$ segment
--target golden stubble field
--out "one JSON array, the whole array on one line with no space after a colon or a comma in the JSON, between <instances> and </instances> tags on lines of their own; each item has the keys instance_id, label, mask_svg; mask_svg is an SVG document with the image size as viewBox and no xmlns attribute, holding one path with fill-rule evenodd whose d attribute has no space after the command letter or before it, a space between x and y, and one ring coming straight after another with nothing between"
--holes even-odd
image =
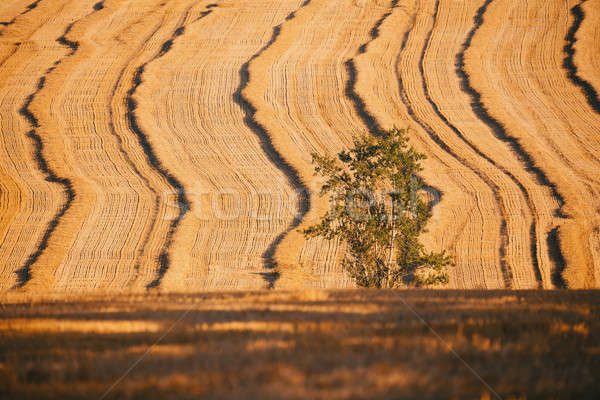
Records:
<instances>
[{"instance_id":1,"label":"golden stubble field","mask_svg":"<svg viewBox=\"0 0 600 400\"><path fill-rule=\"evenodd\" d=\"M50 398L429 399L478 399L597 398L600 391L599 292L592 290L512 290L517 289L597 289L600 279L600 0L1 0L0 5L0 399ZM394 127L410 127L411 145L428 156L422 174L434 214L423 241L434 251L447 250L455 259L448 290L357 291L341 267L344 243L304 238L299 230L314 224L330 205L317 195L321 183L313 174L311 152L334 154L352 144L352 137Z\"/></svg>"},{"instance_id":2,"label":"golden stubble field","mask_svg":"<svg viewBox=\"0 0 600 400\"><path fill-rule=\"evenodd\" d=\"M486 289L593 288L600 286L600 116L599 87L600 0L569 1L473 0L223 0L41 0L33 2L7 0L0 3L0 291L38 293L141 293L149 289L165 292L276 288L284 289L343 288L354 286L341 268L342 244L318 239L305 240L297 230L312 224L328 207L327 200L316 195L320 182L312 175L311 152L336 152L348 146L354 135L394 126L412 128L411 144L428 155L423 176L433 201L433 218L424 241L434 250L447 249L456 259L449 287Z\"/></svg>"}]
</instances>

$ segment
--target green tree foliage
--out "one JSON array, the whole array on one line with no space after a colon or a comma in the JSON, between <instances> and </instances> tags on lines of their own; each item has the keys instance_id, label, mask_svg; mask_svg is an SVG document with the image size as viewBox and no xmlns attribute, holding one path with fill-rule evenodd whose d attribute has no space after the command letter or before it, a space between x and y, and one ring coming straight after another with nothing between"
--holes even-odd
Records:
<instances>
[{"instance_id":1,"label":"green tree foliage","mask_svg":"<svg viewBox=\"0 0 600 400\"><path fill-rule=\"evenodd\" d=\"M337 159L326 155L312 154L316 174L326 179L321 189L321 195L330 194L331 209L318 223L303 231L306 237L321 236L329 240L336 238L342 239L348 245L343 265L359 286L367 287L393 288L405 285L420 286L444 284L448 282L447 266L452 265L451 258L444 252L439 253L427 252L418 239L431 215L431 210L420 194L423 184L417 173L422 170L420 163L425 157L408 144L407 130L394 128L375 137L365 136L355 139L353 149L339 153Z\"/></svg>"}]
</instances>

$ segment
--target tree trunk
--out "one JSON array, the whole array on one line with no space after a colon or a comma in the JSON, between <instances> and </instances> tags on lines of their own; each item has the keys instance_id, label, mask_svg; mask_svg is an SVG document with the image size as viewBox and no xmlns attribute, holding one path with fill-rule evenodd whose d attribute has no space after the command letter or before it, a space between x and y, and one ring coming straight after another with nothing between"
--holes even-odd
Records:
<instances>
[{"instance_id":1,"label":"tree trunk","mask_svg":"<svg viewBox=\"0 0 600 400\"><path fill-rule=\"evenodd\" d=\"M392 194L391 227L391 235L390 250L387 269L386 285L389 289L391 287L390 282L390 273L393 266L394 256L394 250L395 230L396 206L395 208L396 203L395 196L394 198L396 188L394 186L394 190Z\"/></svg>"}]
</instances>

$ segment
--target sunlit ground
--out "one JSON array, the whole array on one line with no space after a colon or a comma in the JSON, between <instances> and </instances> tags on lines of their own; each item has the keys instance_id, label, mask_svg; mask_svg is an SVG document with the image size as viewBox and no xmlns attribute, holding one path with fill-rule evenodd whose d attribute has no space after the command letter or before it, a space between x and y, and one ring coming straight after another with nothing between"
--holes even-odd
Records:
<instances>
[{"instance_id":1,"label":"sunlit ground","mask_svg":"<svg viewBox=\"0 0 600 400\"><path fill-rule=\"evenodd\" d=\"M25 299L7 299L0 308L0 398L173 399L191 398L280 399L429 399L477 399L600 398L600 291L509 292L453 291L352 291L256 292L192 295L161 295L108 297L30 302Z\"/></svg>"}]
</instances>

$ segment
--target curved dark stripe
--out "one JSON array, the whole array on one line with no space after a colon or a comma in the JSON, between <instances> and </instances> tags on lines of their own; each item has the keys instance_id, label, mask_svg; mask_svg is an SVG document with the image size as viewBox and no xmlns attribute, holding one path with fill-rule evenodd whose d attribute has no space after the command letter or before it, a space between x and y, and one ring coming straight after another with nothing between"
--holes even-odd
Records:
<instances>
[{"instance_id":1,"label":"curved dark stripe","mask_svg":"<svg viewBox=\"0 0 600 400\"><path fill-rule=\"evenodd\" d=\"M355 89L358 73L354 59L348 59L344 64L348 74L348 79L346 83L345 94L352 101L355 110L371 134L375 136L381 136L382 129L376 118L367 110L365 102L358 94Z\"/></svg>"},{"instance_id":2,"label":"curved dark stripe","mask_svg":"<svg viewBox=\"0 0 600 400\"><path fill-rule=\"evenodd\" d=\"M355 87L357 82L358 72L356 67L354 58L350 58L344 63L349 77L346 83L345 92L346 96L351 100L357 113L371 134L375 136L381 135L382 129L376 118L367 110L365 102L356 91ZM398 0L393 0L390 9L379 18L369 32L370 39L364 43L360 45L357 54L364 54L367 50L369 44L378 38L380 34L379 30L381 26L392 13L393 8L397 7Z\"/></svg>"},{"instance_id":3,"label":"curved dark stripe","mask_svg":"<svg viewBox=\"0 0 600 400\"><path fill-rule=\"evenodd\" d=\"M385 21L393 12L393 8L397 7L398 0L393 0L391 4L390 10L384 14L380 18L371 29L369 33L371 40L364 43L359 47L358 54L364 54L366 51L369 44L374 40L379 37L379 29Z\"/></svg>"},{"instance_id":4,"label":"curved dark stripe","mask_svg":"<svg viewBox=\"0 0 600 400\"><path fill-rule=\"evenodd\" d=\"M561 252L556 250L561 248L560 244L559 231L559 227L555 227L548 233L547 240L548 248L551 253L551 257L555 260L555 268L552 272L552 281L555 287L563 289L567 289L567 284L563 277L563 273L566 268L566 262ZM552 252L556 252L556 253L552 254Z\"/></svg>"},{"instance_id":5,"label":"curved dark stripe","mask_svg":"<svg viewBox=\"0 0 600 400\"><path fill-rule=\"evenodd\" d=\"M569 29L564 39L566 43L563 49L565 56L563 60L563 67L566 71L568 79L572 80L572 83L580 88L586 98L587 102L596 113L600 114L600 101L596 89L586 80L578 75L578 69L574 61L574 56L576 52L575 43L577 42L576 35L585 17L585 14L581 6L588 0L582 0L580 3L572 7L570 11L574 18L573 23ZM562 277L562 273L566 267L566 263L563 256L560 252L556 254L555 262L556 268L553 278L558 287L567 287L566 282ZM552 243L556 248L560 249L560 245L557 228L555 228L548 234L548 244Z\"/></svg>"},{"instance_id":6,"label":"curved dark stripe","mask_svg":"<svg viewBox=\"0 0 600 400\"><path fill-rule=\"evenodd\" d=\"M25 15L37 7L41 0L36 0L36 1L28 5L24 11L19 14L19 15L14 17L9 21L0 22L0 25L2 25L6 27L11 25L15 23L18 17ZM0 35L1 37L4 31L0 31Z\"/></svg>"},{"instance_id":7,"label":"curved dark stripe","mask_svg":"<svg viewBox=\"0 0 600 400\"><path fill-rule=\"evenodd\" d=\"M509 240L507 231L506 212L500 198L498 186L480 171L470 166L468 161L452 150L434 130L431 126L417 116L404 88L404 82L402 78L402 74L397 71L400 96L410 116L428 135L441 149L450 155L460 163L469 169L490 187L499 206L502 216L502 221L500 228L501 245L499 248L500 265L506 289L512 286L513 275L512 271L506 260L506 248ZM428 33L421 51L419 66L422 79L422 86L426 88L423 69L423 65L425 53L428 46L433 29L433 25ZM408 38L414 27L415 19L413 19L413 24L405 34L398 57L404 52ZM432 18L436 20L439 7L439 0L436 3L436 10ZM443 121L447 124L450 124L445 117L441 115ZM429 98L428 89L425 96Z\"/></svg>"},{"instance_id":8,"label":"curved dark stripe","mask_svg":"<svg viewBox=\"0 0 600 400\"><path fill-rule=\"evenodd\" d=\"M41 0L36 0L36 1L30 4L26 7L26 11L22 13L22 15L27 13L31 11L32 10L37 7Z\"/></svg>"},{"instance_id":9,"label":"curved dark stripe","mask_svg":"<svg viewBox=\"0 0 600 400\"><path fill-rule=\"evenodd\" d=\"M18 279L16 287L19 288L24 286L31 278L31 269L32 267L47 247L52 234L71 205L75 198L76 194L71 180L57 175L53 169L49 166L43 154L44 146L42 137L37 133L36 128L40 127L38 119L29 108L37 95L44 87L46 82L47 76L51 73L67 58L73 55L78 50L79 43L68 40L66 36L77 21L68 25L62 36L56 39L57 42L71 49L71 52L61 59L57 60L45 73L39 80L35 91L29 95L26 101L19 111L21 115L27 119L32 128L26 135L32 140L35 149L34 156L38 168L45 176L46 181L62 186L67 199L60 209L49 223L36 250L28 258L24 264L16 272ZM28 6L26 13L35 8L41 0L38 0ZM97 11L95 10L83 18L85 18Z\"/></svg>"},{"instance_id":10,"label":"curved dark stripe","mask_svg":"<svg viewBox=\"0 0 600 400\"><path fill-rule=\"evenodd\" d=\"M179 211L177 216L171 223L166 238L164 247L158 259L159 263L159 267L156 278L145 287L148 289L155 288L159 286L163 277L170 266L170 256L169 251L173 241L173 237L181 221L190 208L190 203L186 195L186 191L183 185L162 163L158 158L146 134L139 125L135 111L137 108L137 103L134 97L138 88L143 82L142 77L146 67L153 62L162 57L170 51L175 39L183 34L185 29L185 23L191 7L186 10L186 12L179 25L172 34L171 38L164 42L159 51L155 56L143 64L137 69L132 81L132 86L127 93L126 101L127 107L127 116L130 128L135 135L151 167L155 169L168 183L172 187L176 194L177 204ZM212 11L208 10L200 18L207 16Z\"/></svg>"},{"instance_id":11,"label":"curved dark stripe","mask_svg":"<svg viewBox=\"0 0 600 400\"><path fill-rule=\"evenodd\" d=\"M464 55L470 46L472 39L484 20L484 15L489 5L493 0L486 0L484 4L479 8L473 20L474 24L465 41L462 45L461 50L456 56L456 70L457 74L461 79L461 89L470 96L472 100L471 105L473 111L479 118L483 122L490 127L495 137L509 145L520 161L525 167L525 169L536 177L538 183L549 188L553 196L559 204L559 207L555 209L555 216L562 218L569 218L562 209L565 203L564 198L560 194L555 184L551 182L543 170L535 165L534 161L521 145L519 140L509 135L502 124L496 119L490 115L481 100L481 95L472 86L468 75L465 70ZM556 266L560 265L562 257L560 248L549 248L549 255ZM557 241L547 240L548 244L557 244ZM536 275L542 276L537 265Z\"/></svg>"},{"instance_id":12,"label":"curved dark stripe","mask_svg":"<svg viewBox=\"0 0 600 400\"><path fill-rule=\"evenodd\" d=\"M381 126L375 117L367 110L365 102L356 91L355 87L357 82L358 72L356 67L354 58L350 58L344 63L349 77L346 83L345 92L346 96L351 100L357 113L371 134L375 136L380 136L382 131ZM379 28L392 13L399 0L393 0L390 9L379 18L369 32L369 40L359 46L357 55L366 53L369 44L378 38L380 34ZM435 189L439 195L441 192L436 189L430 187L429 189Z\"/></svg>"},{"instance_id":13,"label":"curved dark stripe","mask_svg":"<svg viewBox=\"0 0 600 400\"><path fill-rule=\"evenodd\" d=\"M269 159L278 169L284 173L290 185L294 187L298 195L297 207L299 212L285 231L279 234L262 255L265 261L265 268L273 270L276 266L274 256L278 246L286 235L298 226L309 210L311 203L309 189L301 179L299 173L276 149L267 130L255 118L257 109L243 93L250 80L249 66L251 62L257 58L275 42L280 34L282 23L273 28L272 36L268 43L243 64L239 72L240 78L240 84L233 96L234 102L239 105L245 114L244 122L257 136L264 152ZM270 273L261 274L268 283L269 288L273 288L279 276L278 272L274 271ZM305 0L298 9L290 13L284 20L288 21L294 18L297 11L310 4L311 0Z\"/></svg>"},{"instance_id":14,"label":"curved dark stripe","mask_svg":"<svg viewBox=\"0 0 600 400\"><path fill-rule=\"evenodd\" d=\"M576 51L574 46L577 40L575 36L581 25L585 17L585 13L581 7L587 0L582 0L580 3L572 7L570 11L574 18L574 20L565 38L566 45L564 47L565 57L563 61L563 68L567 71L567 76L574 84L580 88L585 96L588 103L596 113L600 114L600 102L597 91L589 82L578 75L578 69L574 62L574 56Z\"/></svg>"},{"instance_id":15,"label":"curved dark stripe","mask_svg":"<svg viewBox=\"0 0 600 400\"><path fill-rule=\"evenodd\" d=\"M73 27L75 23L74 21L73 23L69 24L64 32L62 36L55 40L60 44L71 49L70 53L67 57L72 55L78 50L79 46L79 42L70 40L65 36L70 32Z\"/></svg>"},{"instance_id":16,"label":"curved dark stripe","mask_svg":"<svg viewBox=\"0 0 600 400\"><path fill-rule=\"evenodd\" d=\"M57 213L49 223L39 244L37 249L28 258L24 265L17 270L18 282L16 287L23 287L31 278L31 267L38 259L46 248L53 232L58 225L61 219L71 205L75 197L75 192L71 181L67 178L59 177L48 165L43 153L43 142L41 136L37 134L35 128L40 127L37 119L29 109L31 103L39 92L44 87L45 77L41 77L39 82L37 90L29 96L26 102L20 110L21 115L28 119L29 123L34 129L30 130L26 135L32 140L35 149L34 158L39 169L45 176L45 180L52 183L56 183L62 186L66 196L66 201Z\"/></svg>"}]
</instances>

